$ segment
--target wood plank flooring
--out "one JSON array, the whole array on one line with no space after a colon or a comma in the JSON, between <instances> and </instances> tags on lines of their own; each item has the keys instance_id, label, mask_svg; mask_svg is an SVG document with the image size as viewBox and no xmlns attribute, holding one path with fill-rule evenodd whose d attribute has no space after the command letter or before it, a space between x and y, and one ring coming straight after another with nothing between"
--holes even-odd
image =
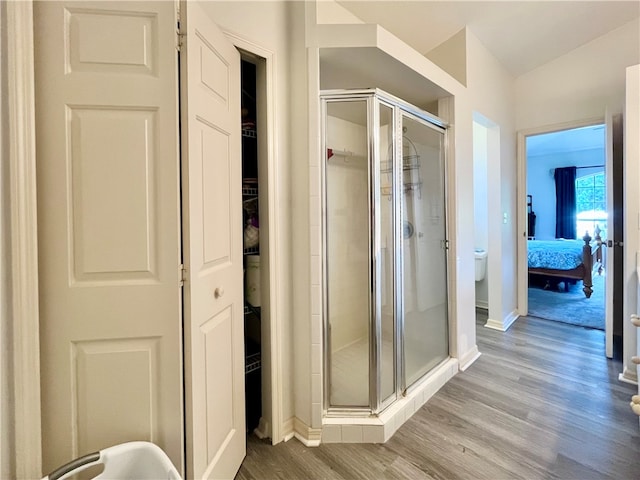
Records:
<instances>
[{"instance_id":1,"label":"wood plank flooring","mask_svg":"<svg viewBox=\"0 0 640 480\"><path fill-rule=\"evenodd\" d=\"M273 446L252 436L248 439L247 456L236 478L240 480L301 479L640 479L640 435L638 419L629 408L630 396L637 392L636 387L618 382L619 364L604 357L604 332L533 318L521 317L506 334L482 327L484 318L478 318L478 344L482 355L468 370L457 375L408 421L397 432L386 444L325 444L315 448L307 448L295 439Z\"/></svg>"}]
</instances>

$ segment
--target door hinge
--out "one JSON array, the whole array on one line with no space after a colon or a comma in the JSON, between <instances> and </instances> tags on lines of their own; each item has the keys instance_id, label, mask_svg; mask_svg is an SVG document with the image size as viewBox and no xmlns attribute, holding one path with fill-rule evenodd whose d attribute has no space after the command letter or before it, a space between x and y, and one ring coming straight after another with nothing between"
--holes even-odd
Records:
<instances>
[{"instance_id":1,"label":"door hinge","mask_svg":"<svg viewBox=\"0 0 640 480\"><path fill-rule=\"evenodd\" d=\"M176 49L178 52L182 51L182 47L183 47L185 42L186 34L181 32L180 27L180 22L177 23L176 38Z\"/></svg>"},{"instance_id":2,"label":"door hinge","mask_svg":"<svg viewBox=\"0 0 640 480\"><path fill-rule=\"evenodd\" d=\"M446 240L441 240L441 248L445 250L448 250L449 248L449 240L448 240L444 239Z\"/></svg>"},{"instance_id":3,"label":"door hinge","mask_svg":"<svg viewBox=\"0 0 640 480\"><path fill-rule=\"evenodd\" d=\"M187 280L187 272L186 268L184 264L180 264L179 269L179 286L183 286L184 284Z\"/></svg>"}]
</instances>

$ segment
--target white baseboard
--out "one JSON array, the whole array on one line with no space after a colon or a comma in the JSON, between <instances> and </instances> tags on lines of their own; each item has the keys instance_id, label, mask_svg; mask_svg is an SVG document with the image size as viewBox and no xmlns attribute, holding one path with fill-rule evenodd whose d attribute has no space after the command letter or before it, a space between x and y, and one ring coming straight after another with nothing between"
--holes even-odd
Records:
<instances>
[{"instance_id":1,"label":"white baseboard","mask_svg":"<svg viewBox=\"0 0 640 480\"><path fill-rule=\"evenodd\" d=\"M476 299L476 308L481 308L487 310L489 309L488 301Z\"/></svg>"},{"instance_id":2,"label":"white baseboard","mask_svg":"<svg viewBox=\"0 0 640 480\"><path fill-rule=\"evenodd\" d=\"M293 434L298 440L308 447L316 447L320 445L322 433L322 428L314 428L310 427L300 419L294 416L293 423L294 430Z\"/></svg>"},{"instance_id":3,"label":"white baseboard","mask_svg":"<svg viewBox=\"0 0 640 480\"><path fill-rule=\"evenodd\" d=\"M294 418L296 417L291 417L284 423L282 428L283 434L283 441L286 442L290 440L290 439L294 437Z\"/></svg>"},{"instance_id":4,"label":"white baseboard","mask_svg":"<svg viewBox=\"0 0 640 480\"><path fill-rule=\"evenodd\" d=\"M629 369L625 367L623 372L619 374L618 380L622 382L634 385L638 385L638 375L634 371Z\"/></svg>"},{"instance_id":5,"label":"white baseboard","mask_svg":"<svg viewBox=\"0 0 640 480\"><path fill-rule=\"evenodd\" d=\"M520 316L516 309L514 310L501 321L489 318L484 326L487 328L498 330L504 332L508 330L508 329Z\"/></svg>"},{"instance_id":6,"label":"white baseboard","mask_svg":"<svg viewBox=\"0 0 640 480\"><path fill-rule=\"evenodd\" d=\"M477 344L471 349L465 353L463 357L459 359L459 370L464 371L470 366L479 358L481 354L478 349Z\"/></svg>"}]
</instances>

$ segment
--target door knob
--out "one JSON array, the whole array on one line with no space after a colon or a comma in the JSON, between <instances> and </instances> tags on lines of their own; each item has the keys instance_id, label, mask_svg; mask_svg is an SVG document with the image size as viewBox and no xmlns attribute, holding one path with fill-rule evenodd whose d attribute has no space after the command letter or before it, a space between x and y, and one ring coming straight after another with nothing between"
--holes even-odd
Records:
<instances>
[{"instance_id":1,"label":"door knob","mask_svg":"<svg viewBox=\"0 0 640 480\"><path fill-rule=\"evenodd\" d=\"M217 298L221 298L224 294L224 289L221 287L217 287L214 291L214 297Z\"/></svg>"},{"instance_id":2,"label":"door knob","mask_svg":"<svg viewBox=\"0 0 640 480\"><path fill-rule=\"evenodd\" d=\"M640 327L640 318L638 315L634 314L632 314L630 319L632 324L637 327Z\"/></svg>"},{"instance_id":3,"label":"door knob","mask_svg":"<svg viewBox=\"0 0 640 480\"><path fill-rule=\"evenodd\" d=\"M633 364L640 365L640 356L632 356L631 360Z\"/></svg>"}]
</instances>

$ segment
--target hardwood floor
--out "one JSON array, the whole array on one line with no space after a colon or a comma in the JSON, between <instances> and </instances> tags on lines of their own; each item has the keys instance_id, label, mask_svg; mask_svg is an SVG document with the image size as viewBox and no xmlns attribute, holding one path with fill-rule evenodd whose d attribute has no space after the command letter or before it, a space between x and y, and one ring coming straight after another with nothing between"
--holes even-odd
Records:
<instances>
[{"instance_id":1,"label":"hardwood floor","mask_svg":"<svg viewBox=\"0 0 640 480\"><path fill-rule=\"evenodd\" d=\"M457 375L408 421L397 432L386 444L325 444L315 448L307 448L296 440L272 446L251 436L248 441L246 458L236 478L249 480L280 479L640 479L640 437L638 419L629 408L630 396L638 391L635 387L617 381L620 365L605 358L603 332L539 319L522 317L505 333L483 328L481 317L478 324L478 344L482 355L468 370Z\"/></svg>"}]
</instances>

